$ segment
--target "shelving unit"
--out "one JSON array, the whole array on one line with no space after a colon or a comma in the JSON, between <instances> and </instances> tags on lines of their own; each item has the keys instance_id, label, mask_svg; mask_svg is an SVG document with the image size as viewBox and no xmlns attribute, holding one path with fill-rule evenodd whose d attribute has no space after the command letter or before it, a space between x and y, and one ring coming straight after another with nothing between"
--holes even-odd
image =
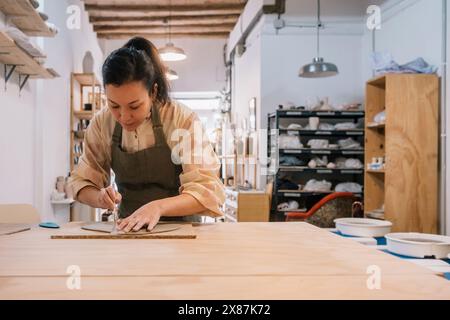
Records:
<instances>
[{"instance_id":1,"label":"shelving unit","mask_svg":"<svg viewBox=\"0 0 450 320\"><path fill-rule=\"evenodd\" d=\"M438 77L434 75L406 74L388 74L368 81L366 85L365 176L365 215L369 217L383 217L381 208L384 204L384 218L392 222L393 226L392 230L396 232L418 232L437 233L438 165L437 161L438 149L438 120L439 84ZM385 157L386 162L384 170L368 170L367 166L375 157ZM386 122L381 124L373 123L375 115L384 110L386 111Z\"/></svg>"},{"instance_id":2,"label":"shelving unit","mask_svg":"<svg viewBox=\"0 0 450 320\"><path fill-rule=\"evenodd\" d=\"M19 72L19 84L20 90L22 90L29 78L36 79L51 79L60 76L52 69L46 68L40 64L31 56L16 44L14 40L5 33L0 30L0 63L4 64L4 70L5 84L8 82L14 71Z\"/></svg>"},{"instance_id":3,"label":"shelving unit","mask_svg":"<svg viewBox=\"0 0 450 320\"><path fill-rule=\"evenodd\" d=\"M82 154L84 137L87 127L90 121L99 110L105 106L104 96L102 93L102 87L101 83L93 73L72 73L70 81L70 126L71 130L70 143L70 168L71 172L75 169ZM81 214L86 219L85 215L88 213L91 221L101 221L102 210L91 208L80 203L76 202L71 208L70 216L72 221L80 219ZM92 103L92 110L85 110L85 103Z\"/></svg>"},{"instance_id":4,"label":"shelving unit","mask_svg":"<svg viewBox=\"0 0 450 320\"><path fill-rule=\"evenodd\" d=\"M299 123L303 127L310 117L318 117L321 123L335 124L342 122L350 122L357 123L365 117L365 111L310 111L296 110L279 110L268 115L268 158L270 159L269 172L274 181L274 186L272 206L272 221L284 220L286 211L277 211L277 204L290 200L295 200L299 202L300 208L292 211L305 211L311 208L314 204L325 196L333 192L312 192L300 190L290 190L278 189L277 180L284 177L288 177L296 183L303 185L310 179L325 180L332 182L332 190L339 182L356 182L363 186L364 169L352 169L340 168L330 169L325 167L311 168L306 166L310 159L317 156L319 157L326 156L330 162L334 162L337 157L356 158L364 163L364 148L350 149L329 148L325 149L313 149L308 147L287 149L279 147L278 141L281 134L294 133L299 135L303 145L306 146L308 141L312 139L326 139L331 143L341 139L352 138L363 145L363 141L365 133L365 129L333 130L317 130L291 129L286 127L286 123ZM303 161L305 165L280 165L280 156L293 156ZM363 197L362 193L356 195Z\"/></svg>"},{"instance_id":5,"label":"shelving unit","mask_svg":"<svg viewBox=\"0 0 450 320\"><path fill-rule=\"evenodd\" d=\"M83 138L77 137L79 135L83 136L88 123L93 117L98 110L100 110L103 105L102 100L102 89L101 84L94 74L72 73L70 87L71 91L70 102L70 126L71 130L70 149L70 160L71 170L72 172L78 162L79 157L82 153L83 147ZM91 110L84 110L85 100L92 104ZM92 97L97 97L90 100L85 96L92 92ZM84 121L85 126L79 125ZM99 100L97 95L101 95Z\"/></svg>"},{"instance_id":6,"label":"shelving unit","mask_svg":"<svg viewBox=\"0 0 450 320\"><path fill-rule=\"evenodd\" d=\"M0 3L0 9L10 20L16 27L22 30L26 35L31 36L35 36L50 37L54 36L45 22L36 10L30 3L28 0L2 0Z\"/></svg>"},{"instance_id":7,"label":"shelving unit","mask_svg":"<svg viewBox=\"0 0 450 320\"><path fill-rule=\"evenodd\" d=\"M21 91L29 79L51 79L60 76L53 69L47 68L40 64L29 54L23 49L10 37L4 32L0 30L0 63L4 64L4 68L5 88L12 75L16 71L19 75L19 92ZM40 15L33 7L28 0L0 0L0 11L4 13L8 20L24 33L29 36L53 37L54 35Z\"/></svg>"}]
</instances>

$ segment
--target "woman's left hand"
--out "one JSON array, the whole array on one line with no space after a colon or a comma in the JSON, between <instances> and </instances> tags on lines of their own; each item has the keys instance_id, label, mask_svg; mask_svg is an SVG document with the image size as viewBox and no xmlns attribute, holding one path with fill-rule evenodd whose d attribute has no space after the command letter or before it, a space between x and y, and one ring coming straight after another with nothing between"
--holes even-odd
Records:
<instances>
[{"instance_id":1,"label":"woman's left hand","mask_svg":"<svg viewBox=\"0 0 450 320\"><path fill-rule=\"evenodd\" d=\"M151 202L141 207L128 217L124 219L119 219L117 222L117 226L118 230L122 230L125 232L135 231L139 231L142 227L147 226L147 230L152 230L158 222L161 216L161 209L155 202Z\"/></svg>"}]
</instances>

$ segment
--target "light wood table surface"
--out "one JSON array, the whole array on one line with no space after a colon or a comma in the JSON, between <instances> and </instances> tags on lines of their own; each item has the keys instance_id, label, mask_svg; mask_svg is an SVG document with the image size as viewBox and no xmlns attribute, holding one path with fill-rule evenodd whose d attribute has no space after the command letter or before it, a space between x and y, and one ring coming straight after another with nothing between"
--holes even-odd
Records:
<instances>
[{"instance_id":1,"label":"light wood table surface","mask_svg":"<svg viewBox=\"0 0 450 320\"><path fill-rule=\"evenodd\" d=\"M282 223L223 223L195 226L197 239L88 240L50 239L50 235L70 233L80 228L80 223L71 223L58 230L35 228L29 231L0 237L0 299L450 299L450 282L427 269L375 249L365 246L302 222ZM68 266L78 266L81 273L81 290L69 290L66 284L69 278ZM367 282L371 275L366 272L371 265L380 269L381 289L368 289Z\"/></svg>"}]
</instances>

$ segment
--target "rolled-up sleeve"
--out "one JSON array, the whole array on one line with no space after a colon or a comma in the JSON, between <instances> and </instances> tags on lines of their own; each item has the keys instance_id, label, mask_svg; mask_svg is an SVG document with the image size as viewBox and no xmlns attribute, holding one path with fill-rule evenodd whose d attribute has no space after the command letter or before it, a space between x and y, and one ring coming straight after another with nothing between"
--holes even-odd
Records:
<instances>
[{"instance_id":1,"label":"rolled-up sleeve","mask_svg":"<svg viewBox=\"0 0 450 320\"><path fill-rule=\"evenodd\" d=\"M177 152L182 165L183 171L180 177L180 194L188 194L192 196L205 207L206 210L200 214L215 217L223 216L222 207L225 200L225 192L223 183L219 177L220 167L220 162L211 145L202 126L200 121L194 112L189 114L181 114L177 128L185 130L185 134L179 135L178 146L182 146ZM189 139L190 142L186 144L184 139ZM187 153L186 147L190 149Z\"/></svg>"},{"instance_id":2,"label":"rolled-up sleeve","mask_svg":"<svg viewBox=\"0 0 450 320\"><path fill-rule=\"evenodd\" d=\"M91 186L100 189L109 185L110 177L110 162L108 159L109 155L106 148L107 144L101 132L101 123L102 118L101 114L97 114L93 119L87 129L83 143L83 151L78 164L72 172L69 181L69 183L73 191L74 197L76 200L80 191L80 190L88 186Z\"/></svg>"},{"instance_id":3,"label":"rolled-up sleeve","mask_svg":"<svg viewBox=\"0 0 450 320\"><path fill-rule=\"evenodd\" d=\"M191 166L190 171L184 172L180 175L180 180L181 184L180 191L181 194L189 194L202 204L207 210L201 214L215 217L223 215L221 207L225 199L224 188L222 182L218 177L217 170L209 168L200 168L202 167L194 168Z\"/></svg>"}]
</instances>

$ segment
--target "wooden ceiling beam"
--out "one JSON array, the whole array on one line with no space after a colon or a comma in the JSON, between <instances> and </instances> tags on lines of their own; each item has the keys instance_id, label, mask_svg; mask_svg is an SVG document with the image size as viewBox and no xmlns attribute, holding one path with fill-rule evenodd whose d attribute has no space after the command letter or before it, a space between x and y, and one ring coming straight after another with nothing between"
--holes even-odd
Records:
<instances>
[{"instance_id":1,"label":"wooden ceiling beam","mask_svg":"<svg viewBox=\"0 0 450 320\"><path fill-rule=\"evenodd\" d=\"M115 12L118 11L169 11L169 10L173 13L188 11L207 10L243 10L246 4L240 3L233 4L229 3L205 3L203 4L185 4L175 5L175 4L171 6L167 5L153 5L141 4L137 5L121 4L85 4L85 9L89 11L92 10L98 10Z\"/></svg>"},{"instance_id":2,"label":"wooden ceiling beam","mask_svg":"<svg viewBox=\"0 0 450 320\"><path fill-rule=\"evenodd\" d=\"M140 36L146 38L150 40L155 39L163 39L167 37L167 34L144 33L97 33L98 38L101 39L115 40L116 39L122 40L123 39L129 39L135 36ZM208 33L173 33L171 38L216 38L225 39L229 37L229 32L210 32Z\"/></svg>"},{"instance_id":3,"label":"wooden ceiling beam","mask_svg":"<svg viewBox=\"0 0 450 320\"><path fill-rule=\"evenodd\" d=\"M145 17L145 16L129 18L130 17L90 17L90 21L93 25L98 26L115 25L113 26L122 25L160 25L165 22L169 20L169 16L153 17ZM231 23L235 24L240 16L238 15L219 15L215 16L172 16L170 20L170 25L183 25L192 23L199 24L203 24L207 25L221 23Z\"/></svg>"},{"instance_id":4,"label":"wooden ceiling beam","mask_svg":"<svg viewBox=\"0 0 450 320\"><path fill-rule=\"evenodd\" d=\"M131 18L146 16L151 17L163 17L171 15L169 11L118 11L120 10L114 12L110 11L94 10L90 10L89 13L90 17L114 17L118 18L122 17ZM189 11L179 12L175 14L178 16L195 16L199 17L202 16L225 15L230 15L239 14L242 12L239 10L197 10L195 11Z\"/></svg>"},{"instance_id":5,"label":"wooden ceiling beam","mask_svg":"<svg viewBox=\"0 0 450 320\"><path fill-rule=\"evenodd\" d=\"M163 16L176 15L193 15L224 14L240 14L244 8L246 4L214 4L206 3L204 4L178 5L174 5L170 7L166 5L112 5L108 4L104 5L98 4L85 4L85 7L91 16L103 16L107 15L120 16L133 16L140 15L158 16L165 15Z\"/></svg>"},{"instance_id":6,"label":"wooden ceiling beam","mask_svg":"<svg viewBox=\"0 0 450 320\"><path fill-rule=\"evenodd\" d=\"M127 32L136 33L141 32L164 33L168 33L169 28L165 26L94 26L94 32L111 33L120 33ZM199 32L228 32L232 30L234 26L233 24L210 25L206 26L204 25L190 24L192 25L177 26L173 26L169 29L171 33L184 33L188 32L192 33Z\"/></svg>"}]
</instances>

